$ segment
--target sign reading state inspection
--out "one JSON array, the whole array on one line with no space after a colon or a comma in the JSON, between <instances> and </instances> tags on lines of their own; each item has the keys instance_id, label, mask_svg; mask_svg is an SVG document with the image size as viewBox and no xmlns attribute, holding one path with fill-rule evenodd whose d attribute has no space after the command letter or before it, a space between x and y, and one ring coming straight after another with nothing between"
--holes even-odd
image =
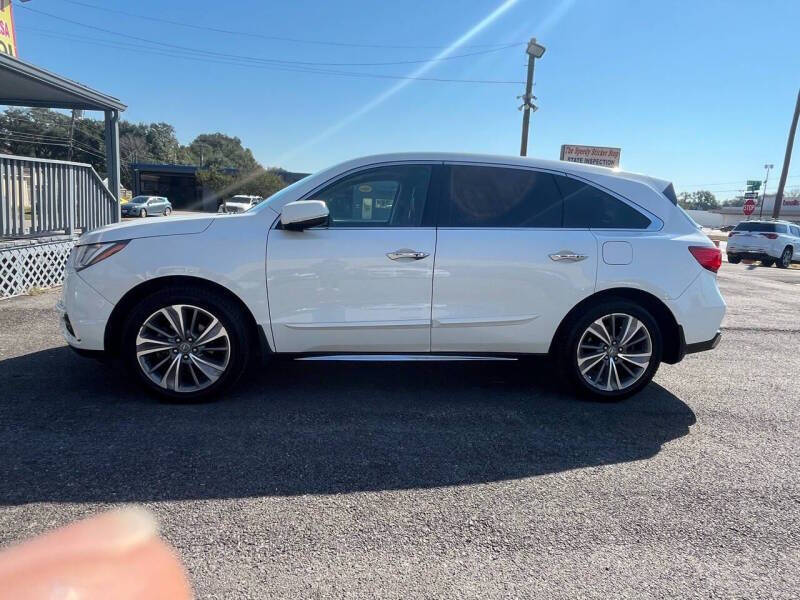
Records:
<instances>
[{"instance_id":1,"label":"sign reading state inspection","mask_svg":"<svg viewBox=\"0 0 800 600\"><path fill-rule=\"evenodd\" d=\"M614 168L619 167L621 151L621 148L574 145L562 145L561 148L560 160L571 162L581 163Z\"/></svg>"}]
</instances>

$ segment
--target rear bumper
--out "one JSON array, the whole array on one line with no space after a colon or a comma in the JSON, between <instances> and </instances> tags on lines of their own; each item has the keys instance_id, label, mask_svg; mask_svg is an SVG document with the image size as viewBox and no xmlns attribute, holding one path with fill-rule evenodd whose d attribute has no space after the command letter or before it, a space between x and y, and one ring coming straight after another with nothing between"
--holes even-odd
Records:
<instances>
[{"instance_id":1,"label":"rear bumper","mask_svg":"<svg viewBox=\"0 0 800 600\"><path fill-rule=\"evenodd\" d=\"M742 259L763 260L775 260L778 258L764 251L748 250L732 250L728 249L726 253L728 257L734 256Z\"/></svg>"},{"instance_id":2,"label":"rear bumper","mask_svg":"<svg viewBox=\"0 0 800 600\"><path fill-rule=\"evenodd\" d=\"M684 339L685 350L684 354L690 354L714 349L719 343L721 339L721 331L717 331L713 338L709 340L690 344L686 344Z\"/></svg>"},{"instance_id":3,"label":"rear bumper","mask_svg":"<svg viewBox=\"0 0 800 600\"><path fill-rule=\"evenodd\" d=\"M749 244L741 245L730 241L727 243L726 254L745 258L757 259L770 258L774 259L779 257L784 247L771 247L774 245L767 243Z\"/></svg>"},{"instance_id":4,"label":"rear bumper","mask_svg":"<svg viewBox=\"0 0 800 600\"><path fill-rule=\"evenodd\" d=\"M680 362L686 355L710 350L714 349L720 342L722 334L719 330L716 333L711 339L699 342L688 344L686 343L684 331L682 326L679 326L679 341L680 347L676 362Z\"/></svg>"}]
</instances>

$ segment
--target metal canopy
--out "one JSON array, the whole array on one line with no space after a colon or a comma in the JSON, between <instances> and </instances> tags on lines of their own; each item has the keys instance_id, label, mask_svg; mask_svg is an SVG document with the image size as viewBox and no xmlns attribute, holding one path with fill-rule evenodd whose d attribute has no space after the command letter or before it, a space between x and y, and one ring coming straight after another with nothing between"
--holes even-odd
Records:
<instances>
[{"instance_id":1,"label":"metal canopy","mask_svg":"<svg viewBox=\"0 0 800 600\"><path fill-rule=\"evenodd\" d=\"M115 98L94 90L81 84L4 54L0 53L0 104L9 105L105 111L112 110L123 111L128 107Z\"/></svg>"},{"instance_id":2,"label":"metal canopy","mask_svg":"<svg viewBox=\"0 0 800 600\"><path fill-rule=\"evenodd\" d=\"M128 107L115 98L21 60L0 53L0 105L5 105L103 111L105 115L105 129L106 161L109 183L109 189L116 199L120 197L119 113ZM117 209L117 221L120 217L118 204Z\"/></svg>"}]
</instances>

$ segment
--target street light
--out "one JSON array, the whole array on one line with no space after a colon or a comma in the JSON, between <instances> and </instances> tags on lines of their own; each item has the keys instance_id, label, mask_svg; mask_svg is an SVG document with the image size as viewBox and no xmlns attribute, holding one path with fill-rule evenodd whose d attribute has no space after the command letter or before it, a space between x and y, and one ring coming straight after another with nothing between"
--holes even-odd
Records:
<instances>
[{"instance_id":1,"label":"street light","mask_svg":"<svg viewBox=\"0 0 800 600\"><path fill-rule=\"evenodd\" d=\"M764 166L766 173L764 183L764 188L762 192L762 198L761 202L759 218L763 218L763 209L769 172L775 166L772 164L765 164Z\"/></svg>"},{"instance_id":2,"label":"street light","mask_svg":"<svg viewBox=\"0 0 800 600\"><path fill-rule=\"evenodd\" d=\"M542 57L545 51L545 47L537 43L536 38L531 38L527 47L528 61L526 87L526 92L522 97L523 103L520 107L523 112L522 134L520 156L527 156L528 135L531 112L537 110L537 107L531 102L537 98L532 95L534 68L535 59Z\"/></svg>"}]
</instances>

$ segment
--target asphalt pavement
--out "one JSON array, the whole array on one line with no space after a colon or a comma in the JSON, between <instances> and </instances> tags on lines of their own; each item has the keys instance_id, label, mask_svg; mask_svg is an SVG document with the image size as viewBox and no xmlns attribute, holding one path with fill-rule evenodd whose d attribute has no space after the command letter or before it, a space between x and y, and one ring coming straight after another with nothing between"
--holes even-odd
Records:
<instances>
[{"instance_id":1,"label":"asphalt pavement","mask_svg":"<svg viewBox=\"0 0 800 600\"><path fill-rule=\"evenodd\" d=\"M62 343L53 311L58 292L0 301L0 546L121 503L139 503L154 511L186 566L200 598L612 598L798 598L800 576L800 272L725 263L718 277L729 308L722 342L715 351L689 356L678 366L663 365L654 382L636 397L611 406L577 400L555 383L547 361L436 364L280 362L261 370L222 402L187 406L162 405L141 392L120 368L77 357Z\"/></svg>"}]
</instances>

